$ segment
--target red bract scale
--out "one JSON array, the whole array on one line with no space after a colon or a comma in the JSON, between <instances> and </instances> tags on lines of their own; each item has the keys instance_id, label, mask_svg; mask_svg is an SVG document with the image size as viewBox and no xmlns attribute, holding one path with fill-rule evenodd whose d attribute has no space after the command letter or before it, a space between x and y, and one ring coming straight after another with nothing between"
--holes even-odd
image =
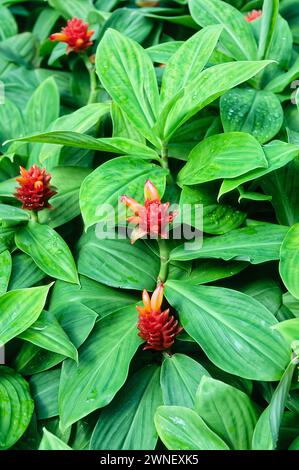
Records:
<instances>
[{"instance_id":1,"label":"red bract scale","mask_svg":"<svg viewBox=\"0 0 299 470\"><path fill-rule=\"evenodd\" d=\"M169 314L169 309L161 312L161 307L163 300L164 287L162 283L160 283L152 295L151 300L148 293L145 289L142 295L143 307L139 306L136 307L139 313L139 321L138 323L139 335L146 343L144 350L151 349L159 351L168 349L172 346L177 335L182 331L182 327L178 323L178 322L173 316Z\"/></svg>"},{"instance_id":2,"label":"red bract scale","mask_svg":"<svg viewBox=\"0 0 299 470\"><path fill-rule=\"evenodd\" d=\"M165 203L161 203L161 199L157 190L153 183L149 180L147 180L144 187L144 195L145 201L143 206L133 199L125 195L121 197L122 202L128 206L134 213L134 216L127 218L128 222L136 224L138 226L131 232L131 243L132 243L148 234L155 237L167 238L168 234L168 226L173 220L176 215L176 213L169 212L169 202Z\"/></svg>"},{"instance_id":3,"label":"red bract scale","mask_svg":"<svg viewBox=\"0 0 299 470\"><path fill-rule=\"evenodd\" d=\"M45 208L51 208L48 202L50 198L56 194L54 188L50 185L51 175L47 173L45 169L41 169L35 164L28 170L20 166L20 177L16 178L20 186L16 190L15 197L22 202L22 208L28 210L39 211Z\"/></svg>"},{"instance_id":4,"label":"red bract scale","mask_svg":"<svg viewBox=\"0 0 299 470\"><path fill-rule=\"evenodd\" d=\"M68 44L67 53L73 51L78 53L86 49L94 43L90 40L93 34L94 34L94 30L88 31L89 24L82 21L84 20L76 18L67 21L67 26L63 28L60 33L55 33L50 36L50 41L56 41L63 42Z\"/></svg>"},{"instance_id":5,"label":"red bract scale","mask_svg":"<svg viewBox=\"0 0 299 470\"><path fill-rule=\"evenodd\" d=\"M261 16L262 16L262 11L260 10L252 10L252 11L248 13L245 17L245 18L247 22L251 22L255 20Z\"/></svg>"}]
</instances>

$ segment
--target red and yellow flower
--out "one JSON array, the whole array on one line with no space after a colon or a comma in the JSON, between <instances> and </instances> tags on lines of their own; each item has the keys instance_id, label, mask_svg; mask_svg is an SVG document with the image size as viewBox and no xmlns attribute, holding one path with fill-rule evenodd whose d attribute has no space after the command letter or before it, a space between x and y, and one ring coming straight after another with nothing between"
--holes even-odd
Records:
<instances>
[{"instance_id":1,"label":"red and yellow flower","mask_svg":"<svg viewBox=\"0 0 299 470\"><path fill-rule=\"evenodd\" d=\"M174 317L169 314L169 309L161 311L162 302L163 302L164 287L162 283L160 283L153 293L151 298L146 290L144 290L142 296L143 306L138 306L136 307L139 313L139 320L138 325L139 332L138 334L146 343L144 350L151 349L159 351L169 349L174 343L176 337L182 330L182 328Z\"/></svg>"},{"instance_id":2,"label":"red and yellow flower","mask_svg":"<svg viewBox=\"0 0 299 470\"><path fill-rule=\"evenodd\" d=\"M93 41L90 40L94 33L94 30L88 30L89 24L84 22L83 20L75 17L68 21L66 27L62 28L61 33L55 33L50 36L50 40L53 41L63 42L68 44L67 53L73 51L77 53L83 51L93 44Z\"/></svg>"},{"instance_id":3,"label":"red and yellow flower","mask_svg":"<svg viewBox=\"0 0 299 470\"><path fill-rule=\"evenodd\" d=\"M151 181L147 180L144 186L144 197L145 201L143 206L134 199L125 195L121 196L121 200L135 215L127 218L128 222L136 224L136 226L131 234L131 243L132 243L148 234L153 237L157 238L159 236L162 238L167 238L168 234L168 227L176 215L177 214L169 212L169 208L170 202L162 203L157 189Z\"/></svg>"},{"instance_id":4,"label":"red and yellow flower","mask_svg":"<svg viewBox=\"0 0 299 470\"><path fill-rule=\"evenodd\" d=\"M247 22L251 22L255 20L261 16L262 16L262 11L260 10L256 10L254 9L245 16L245 18Z\"/></svg>"},{"instance_id":5,"label":"red and yellow flower","mask_svg":"<svg viewBox=\"0 0 299 470\"><path fill-rule=\"evenodd\" d=\"M45 208L52 208L48 202L50 198L56 194L55 188L50 185L51 175L47 173L45 169L41 169L35 164L28 170L20 166L20 177L16 178L19 185L16 190L15 197L22 202L22 208L25 209L35 211L39 211Z\"/></svg>"}]
</instances>

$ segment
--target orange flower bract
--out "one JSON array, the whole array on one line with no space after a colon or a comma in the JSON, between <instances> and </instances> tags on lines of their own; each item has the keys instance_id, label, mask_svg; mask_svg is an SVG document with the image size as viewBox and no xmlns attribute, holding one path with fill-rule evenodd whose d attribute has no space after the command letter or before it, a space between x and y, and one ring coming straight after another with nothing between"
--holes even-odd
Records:
<instances>
[{"instance_id":1,"label":"orange flower bract","mask_svg":"<svg viewBox=\"0 0 299 470\"><path fill-rule=\"evenodd\" d=\"M50 40L53 41L63 42L68 44L67 53L73 51L77 53L83 51L93 44L91 40L92 35L94 34L94 30L88 30L89 24L83 22L83 20L75 17L68 21L66 27L62 28L61 33L55 33L50 36Z\"/></svg>"}]
</instances>

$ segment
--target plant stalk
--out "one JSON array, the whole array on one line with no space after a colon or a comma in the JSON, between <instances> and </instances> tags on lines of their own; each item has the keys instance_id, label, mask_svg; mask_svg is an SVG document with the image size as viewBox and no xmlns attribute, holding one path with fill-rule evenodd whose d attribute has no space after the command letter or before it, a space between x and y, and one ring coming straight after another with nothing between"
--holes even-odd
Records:
<instances>
[{"instance_id":1,"label":"plant stalk","mask_svg":"<svg viewBox=\"0 0 299 470\"><path fill-rule=\"evenodd\" d=\"M90 62L88 57L85 53L82 57L89 74L90 80L90 92L88 102L87 104L97 103L97 97L99 89L97 79L95 66Z\"/></svg>"},{"instance_id":2,"label":"plant stalk","mask_svg":"<svg viewBox=\"0 0 299 470\"><path fill-rule=\"evenodd\" d=\"M169 251L166 240L160 238L158 241L160 256L160 271L158 277L158 283L161 282L163 283L166 282L168 276L169 266Z\"/></svg>"}]
</instances>

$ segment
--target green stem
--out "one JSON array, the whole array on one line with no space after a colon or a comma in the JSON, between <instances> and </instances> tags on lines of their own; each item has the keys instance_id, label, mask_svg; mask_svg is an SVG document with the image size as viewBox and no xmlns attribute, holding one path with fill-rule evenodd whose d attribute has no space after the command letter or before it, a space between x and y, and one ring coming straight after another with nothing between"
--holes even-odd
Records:
<instances>
[{"instance_id":1,"label":"green stem","mask_svg":"<svg viewBox=\"0 0 299 470\"><path fill-rule=\"evenodd\" d=\"M33 211L31 211L30 216L31 220L35 222L38 222L38 213Z\"/></svg>"},{"instance_id":2,"label":"green stem","mask_svg":"<svg viewBox=\"0 0 299 470\"><path fill-rule=\"evenodd\" d=\"M90 62L88 57L85 53L82 57L88 71L90 79L90 93L87 105L88 104L96 103L97 101L97 97L99 89L97 79L95 66Z\"/></svg>"},{"instance_id":3,"label":"green stem","mask_svg":"<svg viewBox=\"0 0 299 470\"><path fill-rule=\"evenodd\" d=\"M165 144L162 145L161 154L161 166L166 169L169 169L168 160L168 146Z\"/></svg>"},{"instance_id":4,"label":"green stem","mask_svg":"<svg viewBox=\"0 0 299 470\"><path fill-rule=\"evenodd\" d=\"M169 251L167 243L167 241L163 239L158 239L158 242L160 254L160 271L158 277L158 282L160 282L164 283L167 279L169 268Z\"/></svg>"}]
</instances>

